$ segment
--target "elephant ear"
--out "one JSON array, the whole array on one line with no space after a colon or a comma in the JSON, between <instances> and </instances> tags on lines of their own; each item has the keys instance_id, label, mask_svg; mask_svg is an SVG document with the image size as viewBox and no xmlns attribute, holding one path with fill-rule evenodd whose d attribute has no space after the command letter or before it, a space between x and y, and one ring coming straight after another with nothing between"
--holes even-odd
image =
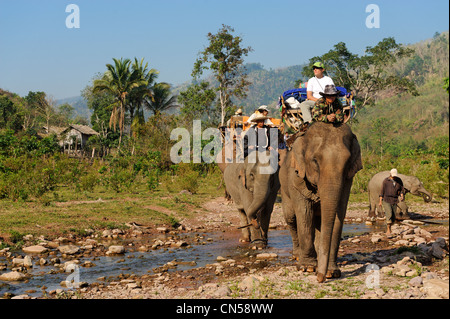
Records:
<instances>
[{"instance_id":1,"label":"elephant ear","mask_svg":"<svg viewBox=\"0 0 450 319\"><path fill-rule=\"evenodd\" d=\"M361 155L361 151L359 143L356 136L353 133L353 136L351 148L351 152L350 167L348 173L347 178L353 178L357 172L363 168L362 164Z\"/></svg>"},{"instance_id":2,"label":"elephant ear","mask_svg":"<svg viewBox=\"0 0 450 319\"><path fill-rule=\"evenodd\" d=\"M244 169L241 169L239 173L239 176L238 177L241 181L244 188L246 188L246 178Z\"/></svg>"}]
</instances>

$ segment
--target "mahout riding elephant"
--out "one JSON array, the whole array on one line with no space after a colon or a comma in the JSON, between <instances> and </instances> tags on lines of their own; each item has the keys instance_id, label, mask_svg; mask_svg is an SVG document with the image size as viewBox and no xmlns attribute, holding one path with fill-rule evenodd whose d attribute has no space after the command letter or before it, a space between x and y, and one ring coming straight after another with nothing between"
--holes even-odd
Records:
<instances>
[{"instance_id":1,"label":"mahout riding elephant","mask_svg":"<svg viewBox=\"0 0 450 319\"><path fill-rule=\"evenodd\" d=\"M379 195L381 191L381 187L384 179L390 176L390 171L383 171L374 175L371 179L368 184L369 202L369 212L368 217L372 219L375 218L377 212L379 218L385 217L384 213L383 208L378 206L379 200ZM402 180L405 191L417 196L422 196L425 202L430 202L432 198L432 194L425 189L421 181L416 177L402 174L398 174L398 177ZM398 203L398 208L396 213L397 217L402 218L406 215L408 211L408 207L404 201Z\"/></svg>"},{"instance_id":2,"label":"mahout riding elephant","mask_svg":"<svg viewBox=\"0 0 450 319\"><path fill-rule=\"evenodd\" d=\"M252 242L258 249L267 246L268 230L271 216L278 191L280 187L278 172L278 155L273 151L267 151L259 153L255 151L252 156L246 157L243 163L228 163L224 171L224 179L227 193L229 194L236 205L240 215L240 227L242 230L241 242Z\"/></svg>"},{"instance_id":3,"label":"mahout riding elephant","mask_svg":"<svg viewBox=\"0 0 450 319\"><path fill-rule=\"evenodd\" d=\"M351 187L354 175L362 168L360 147L356 137L347 124L335 125L327 123L316 122L311 125L303 136L297 137L280 168L280 180L283 212L291 233L293 244L293 255L299 259L299 268L311 272L317 269L317 278L318 282L324 282L326 278L339 278L341 274L336 261Z\"/></svg>"}]
</instances>

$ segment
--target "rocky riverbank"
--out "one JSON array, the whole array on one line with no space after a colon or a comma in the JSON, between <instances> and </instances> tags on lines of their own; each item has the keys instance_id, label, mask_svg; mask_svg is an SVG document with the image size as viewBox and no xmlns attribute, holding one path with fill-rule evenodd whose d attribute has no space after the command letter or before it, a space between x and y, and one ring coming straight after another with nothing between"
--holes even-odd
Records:
<instances>
[{"instance_id":1,"label":"rocky riverbank","mask_svg":"<svg viewBox=\"0 0 450 319\"><path fill-rule=\"evenodd\" d=\"M376 221L380 226L377 231L343 238L338 256L343 277L318 284L315 274L297 270L296 263L289 257L279 253L248 249L235 256L215 256L215 262L197 268L195 260L170 260L162 266L148 269L147 274L138 275L124 271L116 276L99 276L94 282L70 281L61 281L60 288L50 290L41 286L42 294L36 297L36 291L17 295L5 292L3 298L72 298L95 299L163 299L282 298L391 299L449 298L448 229L448 202L411 205L412 219L394 225L391 236L386 236L382 229L384 221ZM19 253L6 248L0 251L4 261L0 263L0 285L6 285L11 282L26 281L30 279L30 269L46 266L51 268L50 272L67 274L68 278L77 279L70 274L77 267L96 267L96 259L102 256L120 256L133 259L133 252L141 252L185 249L215 240L198 234L200 232L235 232L238 217L233 205L218 197L204 205L205 213L194 219L183 220L176 229L166 226L140 225L130 222L127 229L108 229L101 232L87 230L84 237L70 235L50 240L45 238L34 238L30 235L24 237L25 244ZM366 206L363 202L349 205L346 222L365 223ZM275 208L271 223L271 229L281 229L285 227L279 202ZM179 270L186 264L190 266L187 270ZM189 236L194 231L197 235Z\"/></svg>"}]
</instances>

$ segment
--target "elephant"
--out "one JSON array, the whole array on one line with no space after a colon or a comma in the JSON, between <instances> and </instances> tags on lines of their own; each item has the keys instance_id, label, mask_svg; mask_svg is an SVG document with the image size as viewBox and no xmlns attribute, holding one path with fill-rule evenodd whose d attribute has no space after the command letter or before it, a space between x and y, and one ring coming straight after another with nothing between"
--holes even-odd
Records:
<instances>
[{"instance_id":1,"label":"elephant","mask_svg":"<svg viewBox=\"0 0 450 319\"><path fill-rule=\"evenodd\" d=\"M241 242L251 242L258 248L263 248L267 245L268 231L271 216L278 191L280 187L278 172L277 156L274 151L267 151L263 152L266 159L270 156L276 160L272 161L263 161L263 156L260 152L255 152L255 157L250 156L246 157L243 163L231 163L227 164L224 170L224 179L227 192L237 207L240 215L240 228L242 229ZM272 166L271 174L268 174L265 170Z\"/></svg>"},{"instance_id":2,"label":"elephant","mask_svg":"<svg viewBox=\"0 0 450 319\"><path fill-rule=\"evenodd\" d=\"M379 195L381 191L381 187L384 179L390 175L390 171L383 171L374 175L371 179L368 184L369 202L369 212L368 216L370 219L374 219L377 211L379 219L380 218L384 217L384 213L383 209L378 206L379 200ZM405 190L413 195L422 196L425 202L430 202L432 198L432 194L425 189L421 181L417 177L408 175L398 174L398 177L402 180ZM398 208L396 213L397 217L402 217L408 213L408 207L404 201L398 203Z\"/></svg>"},{"instance_id":3,"label":"elephant","mask_svg":"<svg viewBox=\"0 0 450 319\"><path fill-rule=\"evenodd\" d=\"M286 156L285 160L280 167L280 177L282 204L283 213L292 237L294 257L299 260L298 268L310 272L317 271L317 282L323 282L328 278L339 278L341 273L337 264L337 256L353 178L358 171L362 169L361 150L357 139L347 124L336 124L317 122L313 122L303 135L296 138Z\"/></svg>"}]
</instances>

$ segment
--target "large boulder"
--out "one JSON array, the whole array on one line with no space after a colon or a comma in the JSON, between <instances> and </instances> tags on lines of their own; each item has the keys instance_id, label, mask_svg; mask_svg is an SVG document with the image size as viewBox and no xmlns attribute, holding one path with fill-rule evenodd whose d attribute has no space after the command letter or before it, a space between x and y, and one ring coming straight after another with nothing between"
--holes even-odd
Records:
<instances>
[{"instance_id":1,"label":"large boulder","mask_svg":"<svg viewBox=\"0 0 450 319\"><path fill-rule=\"evenodd\" d=\"M47 252L48 250L47 248L40 245L33 245L35 246L31 246L22 248L23 252L27 254L41 254Z\"/></svg>"},{"instance_id":2,"label":"large boulder","mask_svg":"<svg viewBox=\"0 0 450 319\"><path fill-rule=\"evenodd\" d=\"M25 274L16 271L12 271L12 272L5 273L1 275L0 276L0 280L7 281L22 281L28 278L27 277Z\"/></svg>"}]
</instances>

